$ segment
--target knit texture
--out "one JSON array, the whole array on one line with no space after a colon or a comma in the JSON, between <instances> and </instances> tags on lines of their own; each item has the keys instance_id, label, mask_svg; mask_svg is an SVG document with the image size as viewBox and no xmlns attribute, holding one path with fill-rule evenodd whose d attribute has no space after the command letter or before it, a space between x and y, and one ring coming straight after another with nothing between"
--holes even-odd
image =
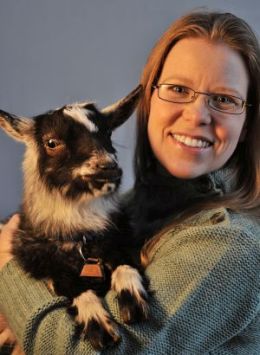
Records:
<instances>
[{"instance_id":1,"label":"knit texture","mask_svg":"<svg viewBox=\"0 0 260 355\"><path fill-rule=\"evenodd\" d=\"M229 354L246 355L260 355L260 225L246 217L219 208L214 210L201 212L174 228L163 236L157 246L152 257L152 261L146 269L150 282L151 289L154 293L150 300L150 317L148 321L128 326L122 323L115 293L110 290L105 299L105 305L119 324L122 337L120 344L101 353L105 354L158 355L162 354L195 355L225 355ZM74 322L66 312L66 299L52 294L43 282L36 281L24 274L13 259L1 271L0 296L1 311L6 315L10 324L27 354L47 355L97 354L87 341L78 337Z\"/></svg>"}]
</instances>

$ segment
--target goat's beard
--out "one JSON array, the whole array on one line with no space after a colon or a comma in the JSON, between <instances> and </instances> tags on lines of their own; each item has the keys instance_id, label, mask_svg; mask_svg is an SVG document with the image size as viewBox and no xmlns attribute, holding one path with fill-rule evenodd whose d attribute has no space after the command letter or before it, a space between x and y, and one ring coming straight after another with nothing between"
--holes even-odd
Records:
<instances>
[{"instance_id":1,"label":"goat's beard","mask_svg":"<svg viewBox=\"0 0 260 355\"><path fill-rule=\"evenodd\" d=\"M73 200L81 199L81 200L85 198L88 199L99 197L105 195L109 195L117 190L120 184L120 179L115 180L103 179L91 179L83 177L79 177L74 179L72 183L65 186L60 189L64 197Z\"/></svg>"},{"instance_id":2,"label":"goat's beard","mask_svg":"<svg viewBox=\"0 0 260 355\"><path fill-rule=\"evenodd\" d=\"M49 188L46 184L41 182L32 186L30 184L30 189L25 189L23 205L23 211L30 219L29 223L34 225L34 228L41 230L45 234L54 238L58 236L63 239L64 237L72 235L78 230L85 228L87 223L89 230L105 229L109 223L109 214L118 208L116 195L112 193L107 193L107 189L114 189L118 188L107 183L103 184L99 189L92 188L85 183L80 191L78 185L73 189L71 184L58 187Z\"/></svg>"},{"instance_id":3,"label":"goat's beard","mask_svg":"<svg viewBox=\"0 0 260 355\"><path fill-rule=\"evenodd\" d=\"M93 198L111 194L117 190L120 184L122 175L122 170L119 168L115 169L101 171L98 171L95 173L83 175L78 175L76 178L75 177L67 190L66 196L71 198L82 195L89 195Z\"/></svg>"}]
</instances>

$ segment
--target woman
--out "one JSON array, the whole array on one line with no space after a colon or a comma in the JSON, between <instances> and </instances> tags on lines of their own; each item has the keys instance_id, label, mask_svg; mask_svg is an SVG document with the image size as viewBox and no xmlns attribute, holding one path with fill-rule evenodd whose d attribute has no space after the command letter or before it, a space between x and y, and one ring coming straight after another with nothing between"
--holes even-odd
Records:
<instances>
[{"instance_id":1,"label":"woman","mask_svg":"<svg viewBox=\"0 0 260 355\"><path fill-rule=\"evenodd\" d=\"M143 248L142 254L153 295L150 300L151 310L149 321L129 326L123 325L118 314L117 301L111 291L106 297L106 302L112 315L121 325L122 340L119 345L103 353L163 354L260 354L260 228L258 223L260 203L260 117L259 113L260 93L260 54L259 45L250 27L242 20L230 14L195 12L181 18L172 25L156 44L145 66L141 82L145 91L138 112L138 133L136 149L136 178L135 189L126 197L136 234L152 237ZM17 222L14 218L1 234L0 248L2 265L0 293L1 307L27 354L90 354L94 353L88 342L77 338L74 325L65 311L66 299L52 296L43 283L26 278L9 253L12 230Z\"/></svg>"}]
</instances>

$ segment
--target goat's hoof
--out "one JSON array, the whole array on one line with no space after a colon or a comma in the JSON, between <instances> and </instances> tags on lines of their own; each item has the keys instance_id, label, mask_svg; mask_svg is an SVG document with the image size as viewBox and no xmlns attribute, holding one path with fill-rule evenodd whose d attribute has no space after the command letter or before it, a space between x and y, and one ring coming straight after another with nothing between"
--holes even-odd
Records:
<instances>
[{"instance_id":1,"label":"goat's hoof","mask_svg":"<svg viewBox=\"0 0 260 355\"><path fill-rule=\"evenodd\" d=\"M76 297L73 301L72 305L68 309L69 314L72 316L76 323L78 332L84 339L88 339L93 347L97 350L101 350L111 346L119 342L120 336L117 325L110 317L107 311L103 307L100 300L93 291L89 290Z\"/></svg>"},{"instance_id":2,"label":"goat's hoof","mask_svg":"<svg viewBox=\"0 0 260 355\"><path fill-rule=\"evenodd\" d=\"M121 338L119 334L118 329L116 325L111 319L107 319L105 324L100 323L99 321L95 319L91 319L88 323L87 327L84 328L83 333L84 337L89 340L93 348L99 351L100 351L106 348L111 347L120 341Z\"/></svg>"},{"instance_id":3,"label":"goat's hoof","mask_svg":"<svg viewBox=\"0 0 260 355\"><path fill-rule=\"evenodd\" d=\"M127 290L122 290L118 296L118 299L120 311L121 316L124 322L125 323L130 324L139 321L145 320L148 318L149 308L147 301L147 295L145 294L138 294L138 297L137 297Z\"/></svg>"},{"instance_id":4,"label":"goat's hoof","mask_svg":"<svg viewBox=\"0 0 260 355\"><path fill-rule=\"evenodd\" d=\"M79 320L77 316L78 312L77 308L72 306L68 310L69 314L75 319L77 326L77 334L90 342L92 346L95 350L100 351L106 348L111 347L120 341L121 338L116 324L108 315L102 318L103 319L89 318L88 320L79 322Z\"/></svg>"}]
</instances>

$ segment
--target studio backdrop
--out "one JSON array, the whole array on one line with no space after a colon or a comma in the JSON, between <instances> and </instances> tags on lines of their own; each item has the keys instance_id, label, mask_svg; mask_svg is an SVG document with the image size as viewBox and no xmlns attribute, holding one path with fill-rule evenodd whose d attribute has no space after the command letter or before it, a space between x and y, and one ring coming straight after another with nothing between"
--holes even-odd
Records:
<instances>
[{"instance_id":1,"label":"studio backdrop","mask_svg":"<svg viewBox=\"0 0 260 355\"><path fill-rule=\"evenodd\" d=\"M173 20L191 10L202 7L212 10L220 10L234 13L249 22L257 33L260 34L260 4L258 0L223 0L213 1L191 0L66 0L0 0L0 109L24 116L33 116L75 101L87 100L94 101L101 108L123 97L138 84L140 74L145 63L147 56L155 42ZM0 129L0 220L19 208L22 192L22 177L21 164L24 146L6 136ZM135 116L133 115L113 136L124 175L122 190L128 189L133 184L133 174L132 163L135 135Z\"/></svg>"}]
</instances>

